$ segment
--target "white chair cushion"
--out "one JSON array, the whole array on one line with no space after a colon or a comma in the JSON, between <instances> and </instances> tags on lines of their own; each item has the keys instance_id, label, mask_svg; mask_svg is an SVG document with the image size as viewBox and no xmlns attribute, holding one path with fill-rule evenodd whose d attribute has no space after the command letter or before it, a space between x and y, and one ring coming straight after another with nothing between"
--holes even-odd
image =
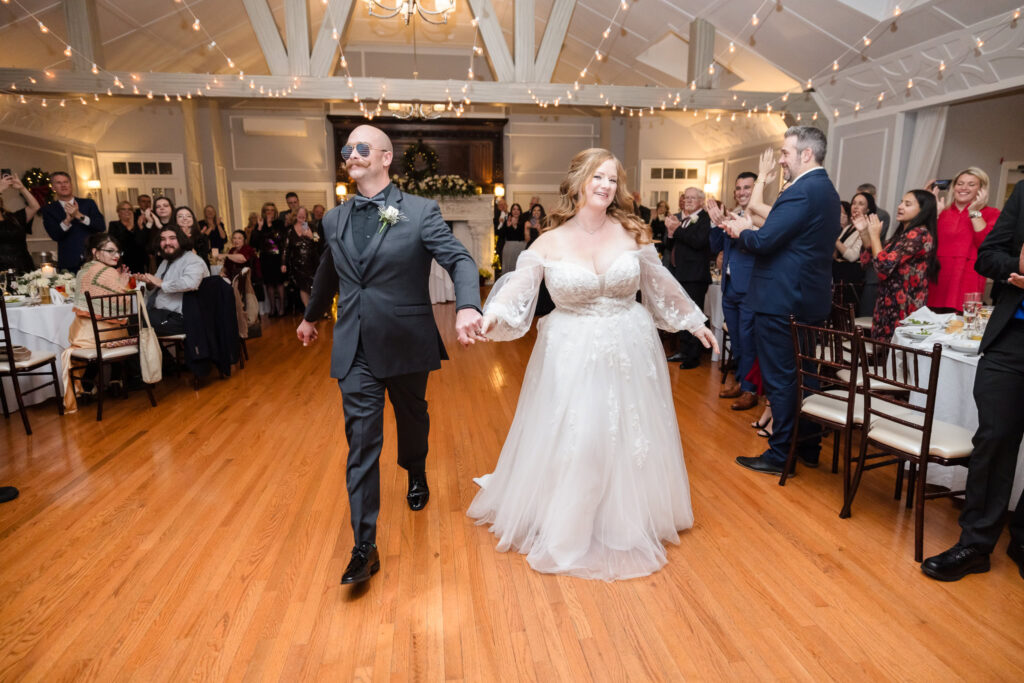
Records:
<instances>
[{"instance_id":1,"label":"white chair cushion","mask_svg":"<svg viewBox=\"0 0 1024 683\"><path fill-rule=\"evenodd\" d=\"M861 328L870 330L873 326L873 318L869 316L855 318L855 325Z\"/></svg>"},{"instance_id":2,"label":"white chair cushion","mask_svg":"<svg viewBox=\"0 0 1024 683\"><path fill-rule=\"evenodd\" d=\"M933 424L929 453L946 459L967 458L973 450L972 432L957 425L935 420ZM873 440L896 449L920 456L922 432L886 419L879 418L869 429L869 435ZM907 421L917 424L923 424L923 414L911 411L907 411L911 414L899 416Z\"/></svg>"},{"instance_id":3,"label":"white chair cushion","mask_svg":"<svg viewBox=\"0 0 1024 683\"><path fill-rule=\"evenodd\" d=\"M133 356L138 354L138 348L134 345L103 349L103 356L104 360L110 360L118 358ZM96 360L98 351L94 348L76 348L72 350L72 357L83 360Z\"/></svg>"},{"instance_id":4,"label":"white chair cushion","mask_svg":"<svg viewBox=\"0 0 1024 683\"><path fill-rule=\"evenodd\" d=\"M55 358L55 354L51 352L31 351L30 357L24 360L16 361L14 367L18 369L30 369L42 363L46 363ZM0 372L11 372L11 366L9 362L4 361L0 363Z\"/></svg>"},{"instance_id":5,"label":"white chair cushion","mask_svg":"<svg viewBox=\"0 0 1024 683\"><path fill-rule=\"evenodd\" d=\"M846 424L848 392L844 389L826 391L825 395L813 394L803 400L801 409L804 413L840 424ZM912 411L876 401L874 409L903 418L907 416L917 414ZM853 418L854 424L859 425L863 424L864 406L864 399L863 394L855 394L854 403Z\"/></svg>"},{"instance_id":6,"label":"white chair cushion","mask_svg":"<svg viewBox=\"0 0 1024 683\"><path fill-rule=\"evenodd\" d=\"M879 391L892 391L896 392L905 390L899 387L877 379L872 379L870 386L872 390ZM845 369L836 370L836 378L843 382L849 382L850 376L850 371ZM856 386L863 387L863 378L862 374L857 372Z\"/></svg>"}]
</instances>

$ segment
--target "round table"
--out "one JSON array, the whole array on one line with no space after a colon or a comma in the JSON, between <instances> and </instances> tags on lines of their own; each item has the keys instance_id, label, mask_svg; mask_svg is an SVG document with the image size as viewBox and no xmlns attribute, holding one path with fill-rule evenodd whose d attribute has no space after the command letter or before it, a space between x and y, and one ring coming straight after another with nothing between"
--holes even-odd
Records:
<instances>
[{"instance_id":1,"label":"round table","mask_svg":"<svg viewBox=\"0 0 1024 683\"><path fill-rule=\"evenodd\" d=\"M75 316L70 303L19 307L7 309L12 344L24 346L33 351L52 352L56 354L58 376L62 372L60 353L69 346L69 329ZM37 376L29 376L18 379L22 392L49 381L49 377ZM27 406L44 401L51 396L50 391L38 391L23 397ZM13 389L9 378L4 378L3 387L9 406L16 408Z\"/></svg>"}]
</instances>

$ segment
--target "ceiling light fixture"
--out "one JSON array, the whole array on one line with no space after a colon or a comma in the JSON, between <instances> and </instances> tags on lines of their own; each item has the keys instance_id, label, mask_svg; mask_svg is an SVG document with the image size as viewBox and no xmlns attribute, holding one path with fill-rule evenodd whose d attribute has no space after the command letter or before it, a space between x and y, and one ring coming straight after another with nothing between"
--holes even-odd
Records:
<instances>
[{"instance_id":1,"label":"ceiling light fixture","mask_svg":"<svg viewBox=\"0 0 1024 683\"><path fill-rule=\"evenodd\" d=\"M377 0L366 0L368 14L373 17L388 19L400 15L407 26L414 14L418 14L425 22L432 24L447 24L448 18L456 10L456 0L433 0L433 9L425 8L423 0L403 0L396 6L389 6ZM379 10L383 13L376 13L375 9Z\"/></svg>"}]
</instances>

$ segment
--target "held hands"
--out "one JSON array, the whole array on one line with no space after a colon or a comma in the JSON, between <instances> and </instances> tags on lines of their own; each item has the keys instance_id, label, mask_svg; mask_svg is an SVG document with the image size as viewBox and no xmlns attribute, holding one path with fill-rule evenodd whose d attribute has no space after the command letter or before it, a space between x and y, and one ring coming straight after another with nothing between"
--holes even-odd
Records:
<instances>
[{"instance_id":1,"label":"held hands","mask_svg":"<svg viewBox=\"0 0 1024 683\"><path fill-rule=\"evenodd\" d=\"M696 331L691 333L695 337L699 340L705 348L711 348L715 354L721 353L716 339L712 331L707 326L703 326Z\"/></svg>"},{"instance_id":2,"label":"held hands","mask_svg":"<svg viewBox=\"0 0 1024 683\"><path fill-rule=\"evenodd\" d=\"M463 308L458 311L455 324L458 341L464 346L472 345L477 341L487 341L482 328L482 323L483 319L479 311L473 308Z\"/></svg>"},{"instance_id":3,"label":"held hands","mask_svg":"<svg viewBox=\"0 0 1024 683\"><path fill-rule=\"evenodd\" d=\"M317 340L318 334L316 324L303 319L296 330L297 337L302 342L303 346L308 346Z\"/></svg>"}]
</instances>

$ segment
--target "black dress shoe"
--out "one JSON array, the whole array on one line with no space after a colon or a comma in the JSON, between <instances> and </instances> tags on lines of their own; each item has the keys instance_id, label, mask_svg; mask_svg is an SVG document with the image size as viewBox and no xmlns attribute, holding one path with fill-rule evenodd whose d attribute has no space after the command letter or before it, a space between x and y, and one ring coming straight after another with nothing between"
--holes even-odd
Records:
<instances>
[{"instance_id":1,"label":"black dress shoe","mask_svg":"<svg viewBox=\"0 0 1024 683\"><path fill-rule=\"evenodd\" d=\"M1021 577L1024 578L1024 543L1015 543L1012 539L1007 549L1007 554L1013 561L1017 563Z\"/></svg>"},{"instance_id":2,"label":"black dress shoe","mask_svg":"<svg viewBox=\"0 0 1024 683\"><path fill-rule=\"evenodd\" d=\"M681 353L677 352L667 358L667 362L674 363L679 363L685 360L685 356Z\"/></svg>"},{"instance_id":3,"label":"black dress shoe","mask_svg":"<svg viewBox=\"0 0 1024 683\"><path fill-rule=\"evenodd\" d=\"M983 552L975 547L958 544L938 555L925 559L921 566L923 573L932 578L942 581L956 581L971 573L984 573L990 570L989 553Z\"/></svg>"},{"instance_id":4,"label":"black dress shoe","mask_svg":"<svg viewBox=\"0 0 1024 683\"><path fill-rule=\"evenodd\" d=\"M341 584L357 584L369 580L371 576L379 571L380 567L379 555L376 545L365 541L352 549L352 557L341 579Z\"/></svg>"},{"instance_id":5,"label":"black dress shoe","mask_svg":"<svg viewBox=\"0 0 1024 683\"><path fill-rule=\"evenodd\" d=\"M16 499L19 495L19 491L16 487L10 486L0 486L0 503L8 502Z\"/></svg>"},{"instance_id":6,"label":"black dress shoe","mask_svg":"<svg viewBox=\"0 0 1024 683\"><path fill-rule=\"evenodd\" d=\"M428 501L429 497L429 490L425 473L419 473L417 474L409 473L409 481L407 497L407 501L411 510L416 511L423 510Z\"/></svg>"},{"instance_id":7,"label":"black dress shoe","mask_svg":"<svg viewBox=\"0 0 1024 683\"><path fill-rule=\"evenodd\" d=\"M803 454L797 453L797 458L805 467L812 468L817 468L819 465L819 458L817 455L812 459Z\"/></svg>"},{"instance_id":8,"label":"black dress shoe","mask_svg":"<svg viewBox=\"0 0 1024 683\"><path fill-rule=\"evenodd\" d=\"M680 368L685 370L692 369L696 368L700 366L700 360L694 361L685 361L680 364Z\"/></svg>"},{"instance_id":9,"label":"black dress shoe","mask_svg":"<svg viewBox=\"0 0 1024 683\"><path fill-rule=\"evenodd\" d=\"M752 457L742 456L736 457L736 462L741 466L754 471L764 473L776 475L781 475L784 468L784 464L776 464L766 459L762 456ZM796 476L791 471L789 477Z\"/></svg>"}]
</instances>

